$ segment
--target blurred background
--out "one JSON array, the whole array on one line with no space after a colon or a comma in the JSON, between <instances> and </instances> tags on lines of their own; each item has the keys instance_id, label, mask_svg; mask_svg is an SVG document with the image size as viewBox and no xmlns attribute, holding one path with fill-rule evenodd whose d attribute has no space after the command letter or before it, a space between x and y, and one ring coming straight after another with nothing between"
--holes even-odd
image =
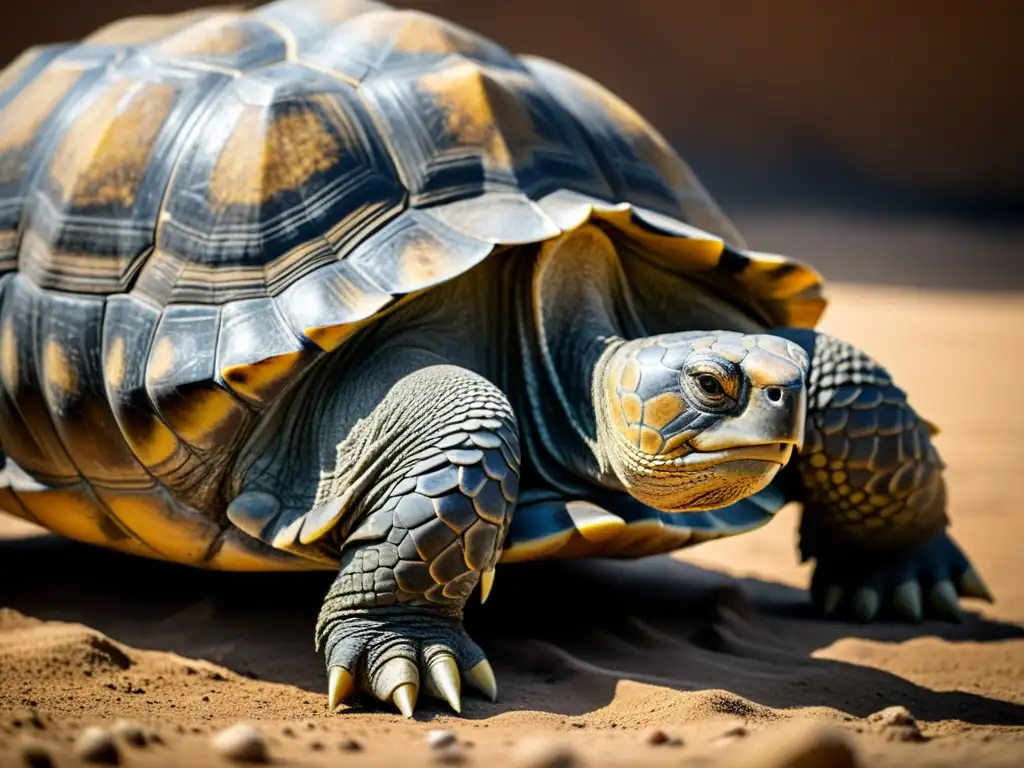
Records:
<instances>
[{"instance_id":1,"label":"blurred background","mask_svg":"<svg viewBox=\"0 0 1024 768\"><path fill-rule=\"evenodd\" d=\"M925 287L992 290L1024 290L1024 53L1024 3L1019 0L923 1L718 0L395 0L391 5L428 10L479 31L512 50L552 57L593 76L629 101L673 142L746 236L752 248L790 254L811 261L831 279ZM128 15L172 12L210 4L191 0L0 0L0 66L30 45L78 38L107 22Z\"/></svg>"}]
</instances>

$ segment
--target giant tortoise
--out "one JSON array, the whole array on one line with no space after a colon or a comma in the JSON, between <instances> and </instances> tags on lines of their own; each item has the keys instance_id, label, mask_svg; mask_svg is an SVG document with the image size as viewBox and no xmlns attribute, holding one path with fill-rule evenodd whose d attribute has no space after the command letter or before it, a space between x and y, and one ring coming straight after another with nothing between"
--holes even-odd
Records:
<instances>
[{"instance_id":1,"label":"giant tortoise","mask_svg":"<svg viewBox=\"0 0 1024 768\"><path fill-rule=\"evenodd\" d=\"M253 10L216 9L114 22L76 44L31 48L2 73L0 106L0 508L75 540L198 567L229 570L328 569L336 571L315 629L327 662L330 707L363 690L410 716L421 691L460 709L462 677L493 699L498 694L492 668L462 627L463 605L478 586L486 599L498 563L544 558L645 556L756 529L790 500L803 503L800 554L816 561L811 597L822 613L859 619L957 617L959 596L988 597L984 585L947 533L945 484L932 432L882 366L848 343L813 330L825 306L820 275L802 262L752 251L664 138L627 104L592 80L550 60L513 54L475 33L425 13L395 10L368 0L280 0Z\"/></svg>"}]
</instances>

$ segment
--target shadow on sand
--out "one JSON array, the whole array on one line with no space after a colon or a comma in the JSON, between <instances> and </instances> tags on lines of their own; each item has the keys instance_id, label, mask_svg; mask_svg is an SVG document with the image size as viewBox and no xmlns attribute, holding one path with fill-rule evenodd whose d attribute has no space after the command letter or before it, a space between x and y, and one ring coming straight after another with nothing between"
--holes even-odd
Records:
<instances>
[{"instance_id":1,"label":"shadow on sand","mask_svg":"<svg viewBox=\"0 0 1024 768\"><path fill-rule=\"evenodd\" d=\"M757 704L775 707L828 706L859 717L898 702L925 720L958 719L977 724L1024 725L1024 707L965 692L934 692L886 672L847 663L814 658L810 654L840 638L853 636L892 643L928 634L954 641L988 642L1024 637L1024 627L985 620L972 613L961 625L932 622L917 626L882 624L864 626L811 619L804 592L776 583L732 578L663 557L637 561L587 561L542 563L503 567L491 602L470 610L466 623L493 661L503 690L497 711L532 709L579 716L604 707L613 699L617 682L627 679L688 691L724 689ZM36 618L86 624L127 645L209 660L246 675L324 693L326 684L322 661L313 650L312 630L321 598L333 577L330 573L288 574L232 574L207 572L116 554L50 536L0 542L0 604ZM720 712L743 716L753 705L723 693ZM496 714L495 705L467 700L463 715L475 719ZM553 686L570 686L572 694L552 696ZM421 713L428 718L442 710L428 703Z\"/></svg>"}]
</instances>

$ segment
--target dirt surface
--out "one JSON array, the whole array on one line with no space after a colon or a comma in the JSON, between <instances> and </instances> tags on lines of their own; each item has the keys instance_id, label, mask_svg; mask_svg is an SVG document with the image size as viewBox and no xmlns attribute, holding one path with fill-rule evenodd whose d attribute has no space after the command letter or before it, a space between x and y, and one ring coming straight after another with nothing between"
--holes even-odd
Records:
<instances>
[{"instance_id":1,"label":"dirt surface","mask_svg":"<svg viewBox=\"0 0 1024 768\"><path fill-rule=\"evenodd\" d=\"M413 765L437 763L536 765L595 765L808 766L826 765L1024 766L1024 572L1019 551L1024 532L1020 446L1024 441L1019 334L1024 322L1024 298L1012 295L950 293L837 286L824 328L862 345L886 363L922 413L943 427L938 445L948 463L953 531L998 598L994 606L968 601L964 624L860 625L811 619L804 591L811 573L795 556L796 510L789 509L758 533L647 561L503 567L488 605L473 611L468 622L495 665L501 692L497 705L467 693L461 719L425 699L413 723L365 703L330 716L326 713L326 678L312 641L312 623L331 574L267 575L210 574L131 558L56 539L5 517L0 528L0 766L20 765L47 752L58 766L79 764L73 745L85 727L130 718L160 738L139 748L120 735L113 743L123 765L225 764L210 745L213 733L244 720L260 728L274 763L296 765ZM429 729L452 729L455 745L433 750L426 741ZM906 707L917 722L898 712L871 717L891 705Z\"/></svg>"}]
</instances>

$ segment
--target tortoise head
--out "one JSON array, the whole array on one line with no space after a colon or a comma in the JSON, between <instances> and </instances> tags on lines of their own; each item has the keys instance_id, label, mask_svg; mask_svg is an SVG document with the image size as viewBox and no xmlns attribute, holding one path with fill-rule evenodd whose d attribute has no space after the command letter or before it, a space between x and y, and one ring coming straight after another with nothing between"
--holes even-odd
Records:
<instances>
[{"instance_id":1,"label":"tortoise head","mask_svg":"<svg viewBox=\"0 0 1024 768\"><path fill-rule=\"evenodd\" d=\"M727 332L691 332L662 335L625 342L607 351L594 379L599 448L604 460L632 496L663 511L692 511L723 507L766 487L802 442L806 412L805 378L809 358L801 347L778 337Z\"/></svg>"}]
</instances>

